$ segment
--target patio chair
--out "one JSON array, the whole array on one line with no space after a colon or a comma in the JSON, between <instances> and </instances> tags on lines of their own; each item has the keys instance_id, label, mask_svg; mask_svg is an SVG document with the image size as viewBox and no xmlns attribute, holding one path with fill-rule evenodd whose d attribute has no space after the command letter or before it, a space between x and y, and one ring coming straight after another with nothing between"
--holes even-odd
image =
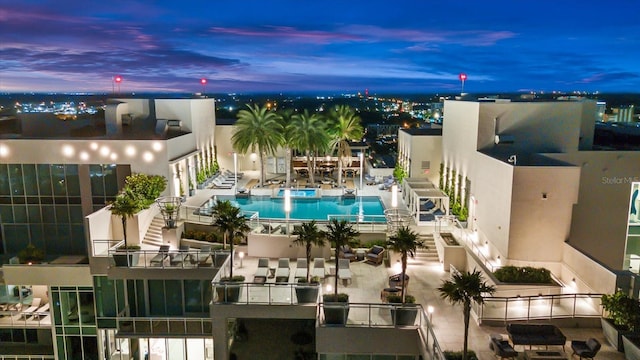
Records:
<instances>
[{"instance_id":1,"label":"patio chair","mask_svg":"<svg viewBox=\"0 0 640 360\"><path fill-rule=\"evenodd\" d=\"M367 263L373 264L376 265L380 265L383 261L385 253L385 248L381 246L375 245L368 251L366 255L366 259Z\"/></svg>"},{"instance_id":2,"label":"patio chair","mask_svg":"<svg viewBox=\"0 0 640 360\"><path fill-rule=\"evenodd\" d=\"M179 249L179 252L177 253L170 254L170 264L173 266L177 266L182 265L185 260L187 260L188 256L189 256L188 251L189 253L190 248L189 246L181 245Z\"/></svg>"},{"instance_id":3,"label":"patio chair","mask_svg":"<svg viewBox=\"0 0 640 360\"><path fill-rule=\"evenodd\" d=\"M290 262L288 258L280 258L278 261L278 266L275 273L275 278L276 282L288 282L290 274Z\"/></svg>"},{"instance_id":4,"label":"patio chair","mask_svg":"<svg viewBox=\"0 0 640 360\"><path fill-rule=\"evenodd\" d=\"M313 277L317 277L320 279L324 279L325 277L326 272L325 265L325 259L323 258L315 258L314 261L314 265L312 270L311 271L311 276Z\"/></svg>"},{"instance_id":5,"label":"patio chair","mask_svg":"<svg viewBox=\"0 0 640 360\"><path fill-rule=\"evenodd\" d=\"M19 320L27 320L27 318L31 316L39 307L42 300L41 298L33 298L32 302L30 305L30 307L22 311L19 317Z\"/></svg>"},{"instance_id":6,"label":"patio chair","mask_svg":"<svg viewBox=\"0 0 640 360\"><path fill-rule=\"evenodd\" d=\"M294 278L298 279L303 278L301 279L306 279L307 275L307 259L305 258L298 258L297 260L295 273L294 274Z\"/></svg>"},{"instance_id":7,"label":"patio chair","mask_svg":"<svg viewBox=\"0 0 640 360\"><path fill-rule=\"evenodd\" d=\"M170 247L169 245L161 245L157 254L150 260L150 264L153 266L160 266L169 255L168 254Z\"/></svg>"},{"instance_id":8,"label":"patio chair","mask_svg":"<svg viewBox=\"0 0 640 360\"><path fill-rule=\"evenodd\" d=\"M338 278L344 280L348 280L350 284L352 277L352 273L350 269L350 261L347 259L339 259L338 262L338 270L337 274Z\"/></svg>"},{"instance_id":9,"label":"patio chair","mask_svg":"<svg viewBox=\"0 0 640 360\"><path fill-rule=\"evenodd\" d=\"M354 261L356 259L356 255L352 248L348 245L344 245L340 247L339 254L339 258L344 259L346 259L350 261Z\"/></svg>"},{"instance_id":10,"label":"patio chair","mask_svg":"<svg viewBox=\"0 0 640 360\"><path fill-rule=\"evenodd\" d=\"M36 310L33 315L32 320L39 320L41 316L47 316L50 309L50 303L48 302Z\"/></svg>"},{"instance_id":11,"label":"patio chair","mask_svg":"<svg viewBox=\"0 0 640 360\"><path fill-rule=\"evenodd\" d=\"M200 266L206 265L206 263L211 256L212 245L204 245L202 246L201 246L200 250L197 255L197 264Z\"/></svg>"},{"instance_id":12,"label":"patio chair","mask_svg":"<svg viewBox=\"0 0 640 360\"><path fill-rule=\"evenodd\" d=\"M214 178L213 183L216 188L223 189L229 189L233 188L233 183L226 183L221 181L217 179L215 179Z\"/></svg>"},{"instance_id":13,"label":"patio chair","mask_svg":"<svg viewBox=\"0 0 640 360\"><path fill-rule=\"evenodd\" d=\"M224 171L223 175L228 178L234 178L234 177L236 174L232 171L227 169L227 170ZM238 179L240 179L243 177L244 173L242 172L237 172L237 174Z\"/></svg>"},{"instance_id":14,"label":"patio chair","mask_svg":"<svg viewBox=\"0 0 640 360\"><path fill-rule=\"evenodd\" d=\"M491 341L489 346L491 350L493 350L495 356L501 359L515 359L518 357L518 353L509 342L508 340L503 340L501 335L497 334L493 334L490 338Z\"/></svg>"},{"instance_id":15,"label":"patio chair","mask_svg":"<svg viewBox=\"0 0 640 360\"><path fill-rule=\"evenodd\" d=\"M263 277L266 279L269 274L269 259L267 258L259 258L258 262L258 266L255 273L254 274L254 278L259 277Z\"/></svg>"},{"instance_id":16,"label":"patio chair","mask_svg":"<svg viewBox=\"0 0 640 360\"><path fill-rule=\"evenodd\" d=\"M573 355L578 355L582 359L593 359L599 351L601 347L601 345L597 339L593 338L589 338L587 341L573 340L571 343L571 347L573 351Z\"/></svg>"},{"instance_id":17,"label":"patio chair","mask_svg":"<svg viewBox=\"0 0 640 360\"><path fill-rule=\"evenodd\" d=\"M420 207L420 211L429 211L435 208L435 204L430 200L427 200L427 201L421 204Z\"/></svg>"}]
</instances>

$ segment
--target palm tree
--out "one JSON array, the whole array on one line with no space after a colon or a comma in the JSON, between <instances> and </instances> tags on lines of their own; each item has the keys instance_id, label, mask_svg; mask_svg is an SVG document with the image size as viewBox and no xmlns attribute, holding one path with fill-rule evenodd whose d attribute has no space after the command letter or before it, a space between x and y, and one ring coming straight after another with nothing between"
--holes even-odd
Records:
<instances>
[{"instance_id":1,"label":"palm tree","mask_svg":"<svg viewBox=\"0 0 640 360\"><path fill-rule=\"evenodd\" d=\"M299 246L305 246L307 263L306 283L309 283L310 277L310 272L311 254L312 246L324 246L325 242L325 233L318 228L315 219L310 222L303 222L299 228L294 229L292 234L298 237L292 242Z\"/></svg>"},{"instance_id":2,"label":"palm tree","mask_svg":"<svg viewBox=\"0 0 640 360\"><path fill-rule=\"evenodd\" d=\"M405 301L406 289L405 282L406 274L407 260L409 256L414 257L416 250L425 246L417 233L413 231L407 226L404 226L399 228L395 234L389 237L388 244L389 249L401 254L401 262L402 266L401 277L402 284L401 297L403 305Z\"/></svg>"},{"instance_id":3,"label":"palm tree","mask_svg":"<svg viewBox=\"0 0 640 360\"><path fill-rule=\"evenodd\" d=\"M348 157L350 161L352 155L349 141L361 140L364 133L360 118L351 107L345 105L341 105L330 109L328 114L329 124L329 131L332 138L331 143L332 152L337 150L338 160L338 183L342 186L342 176L343 158Z\"/></svg>"},{"instance_id":4,"label":"palm tree","mask_svg":"<svg viewBox=\"0 0 640 360\"><path fill-rule=\"evenodd\" d=\"M222 201L218 200L211 209L212 211L212 215L215 219L213 225L217 226L223 233L223 250L226 246L227 240L229 240L231 257L233 257L234 243L237 238L244 238L250 229L247 218L242 213L240 208L233 206L229 200ZM233 259L231 260L229 278L233 278Z\"/></svg>"},{"instance_id":5,"label":"palm tree","mask_svg":"<svg viewBox=\"0 0 640 360\"><path fill-rule=\"evenodd\" d=\"M268 154L275 154L278 147L282 142L282 136L283 130L282 126L278 120L278 115L265 107L247 105L248 109L241 110L237 115L238 119L235 125L236 129L231 139L233 143L233 147L239 151L245 153L249 151L253 152L258 151L260 158L260 169L261 173L260 180L260 187L265 183L265 159Z\"/></svg>"},{"instance_id":6,"label":"palm tree","mask_svg":"<svg viewBox=\"0 0 640 360\"><path fill-rule=\"evenodd\" d=\"M335 278L334 295L337 299L338 291L338 277L337 275L339 271L339 255L340 247L353 244L360 234L357 230L354 229L352 225L345 220L338 220L333 217L327 227L326 238L335 248L336 275Z\"/></svg>"},{"instance_id":7,"label":"palm tree","mask_svg":"<svg viewBox=\"0 0 640 360\"><path fill-rule=\"evenodd\" d=\"M452 280L443 281L442 286L438 288L442 298L448 300L453 304L463 303L464 324L465 328L464 335L463 360L467 360L468 340L468 334L471 306L472 300L480 304L484 303L483 294L493 294L495 291L495 287L487 284L483 280L481 272L475 269L471 273L467 271L461 273L457 273L452 276Z\"/></svg>"},{"instance_id":8,"label":"palm tree","mask_svg":"<svg viewBox=\"0 0 640 360\"><path fill-rule=\"evenodd\" d=\"M310 184L314 184L314 165L311 159L311 154L316 154L327 149L330 139L325 127L322 115L315 113L311 114L306 108L302 114L297 114L292 117L292 121L290 125L291 138L293 139L292 145L297 150L305 153Z\"/></svg>"},{"instance_id":9,"label":"palm tree","mask_svg":"<svg viewBox=\"0 0 640 360\"><path fill-rule=\"evenodd\" d=\"M134 191L127 187L125 187L116 197L112 203L110 209L112 214L121 217L123 230L124 244L125 249L128 249L127 236L127 219L132 217L141 210L143 206L143 202L140 196L137 195Z\"/></svg>"},{"instance_id":10,"label":"palm tree","mask_svg":"<svg viewBox=\"0 0 640 360\"><path fill-rule=\"evenodd\" d=\"M286 159L285 160L287 168L286 167L285 187L287 188L291 187L291 173L292 161L291 157L292 145L294 141L292 134L292 129L290 125L293 121L294 111L291 109L285 109L277 112L278 116L278 120L283 129L282 144L284 146L285 154Z\"/></svg>"}]
</instances>

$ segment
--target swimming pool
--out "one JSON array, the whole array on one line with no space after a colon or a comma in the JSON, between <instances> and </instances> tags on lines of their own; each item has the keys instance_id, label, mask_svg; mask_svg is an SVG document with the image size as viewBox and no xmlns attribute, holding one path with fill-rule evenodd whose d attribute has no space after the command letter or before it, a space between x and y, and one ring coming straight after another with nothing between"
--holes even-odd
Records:
<instances>
[{"instance_id":1,"label":"swimming pool","mask_svg":"<svg viewBox=\"0 0 640 360\"><path fill-rule=\"evenodd\" d=\"M292 198L301 197L305 198L303 197L309 198L318 197L319 195L318 189L313 188L309 188L309 189L304 188L302 189L291 189L290 192ZM279 189L275 196L280 197L284 197L285 189Z\"/></svg>"},{"instance_id":2,"label":"swimming pool","mask_svg":"<svg viewBox=\"0 0 640 360\"><path fill-rule=\"evenodd\" d=\"M328 215L336 215L347 218L351 221L368 222L384 222L384 207L379 197L373 196L356 197L355 199L344 199L338 196L325 196L318 198L291 198L292 210L290 214L290 219L305 220L328 220ZM233 196L217 196L217 200L230 200L233 205L240 207L243 211L252 212L258 212L261 219L285 219L284 204L284 198L272 198L269 196L252 196L247 199L237 199Z\"/></svg>"}]
</instances>

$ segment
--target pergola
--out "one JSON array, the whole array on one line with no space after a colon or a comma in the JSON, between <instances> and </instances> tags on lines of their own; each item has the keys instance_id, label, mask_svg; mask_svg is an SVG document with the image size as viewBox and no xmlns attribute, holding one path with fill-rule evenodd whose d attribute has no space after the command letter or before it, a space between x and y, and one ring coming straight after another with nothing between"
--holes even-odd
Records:
<instances>
[{"instance_id":1,"label":"pergola","mask_svg":"<svg viewBox=\"0 0 640 360\"><path fill-rule=\"evenodd\" d=\"M449 199L447 195L439 189L434 186L429 180L422 178L409 178L404 180L402 186L404 200L418 225L424 225L433 224L436 220L436 215L449 215Z\"/></svg>"}]
</instances>

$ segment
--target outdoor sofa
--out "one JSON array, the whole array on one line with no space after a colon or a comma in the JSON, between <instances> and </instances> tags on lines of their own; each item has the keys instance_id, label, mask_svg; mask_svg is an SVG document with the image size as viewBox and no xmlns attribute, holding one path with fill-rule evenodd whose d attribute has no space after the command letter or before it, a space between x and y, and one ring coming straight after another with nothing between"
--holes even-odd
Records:
<instances>
[{"instance_id":1,"label":"outdoor sofa","mask_svg":"<svg viewBox=\"0 0 640 360\"><path fill-rule=\"evenodd\" d=\"M511 340L514 345L542 345L546 346L553 345L560 345L564 348L566 341L566 337L557 326L549 324L514 324L507 324L507 331Z\"/></svg>"}]
</instances>

